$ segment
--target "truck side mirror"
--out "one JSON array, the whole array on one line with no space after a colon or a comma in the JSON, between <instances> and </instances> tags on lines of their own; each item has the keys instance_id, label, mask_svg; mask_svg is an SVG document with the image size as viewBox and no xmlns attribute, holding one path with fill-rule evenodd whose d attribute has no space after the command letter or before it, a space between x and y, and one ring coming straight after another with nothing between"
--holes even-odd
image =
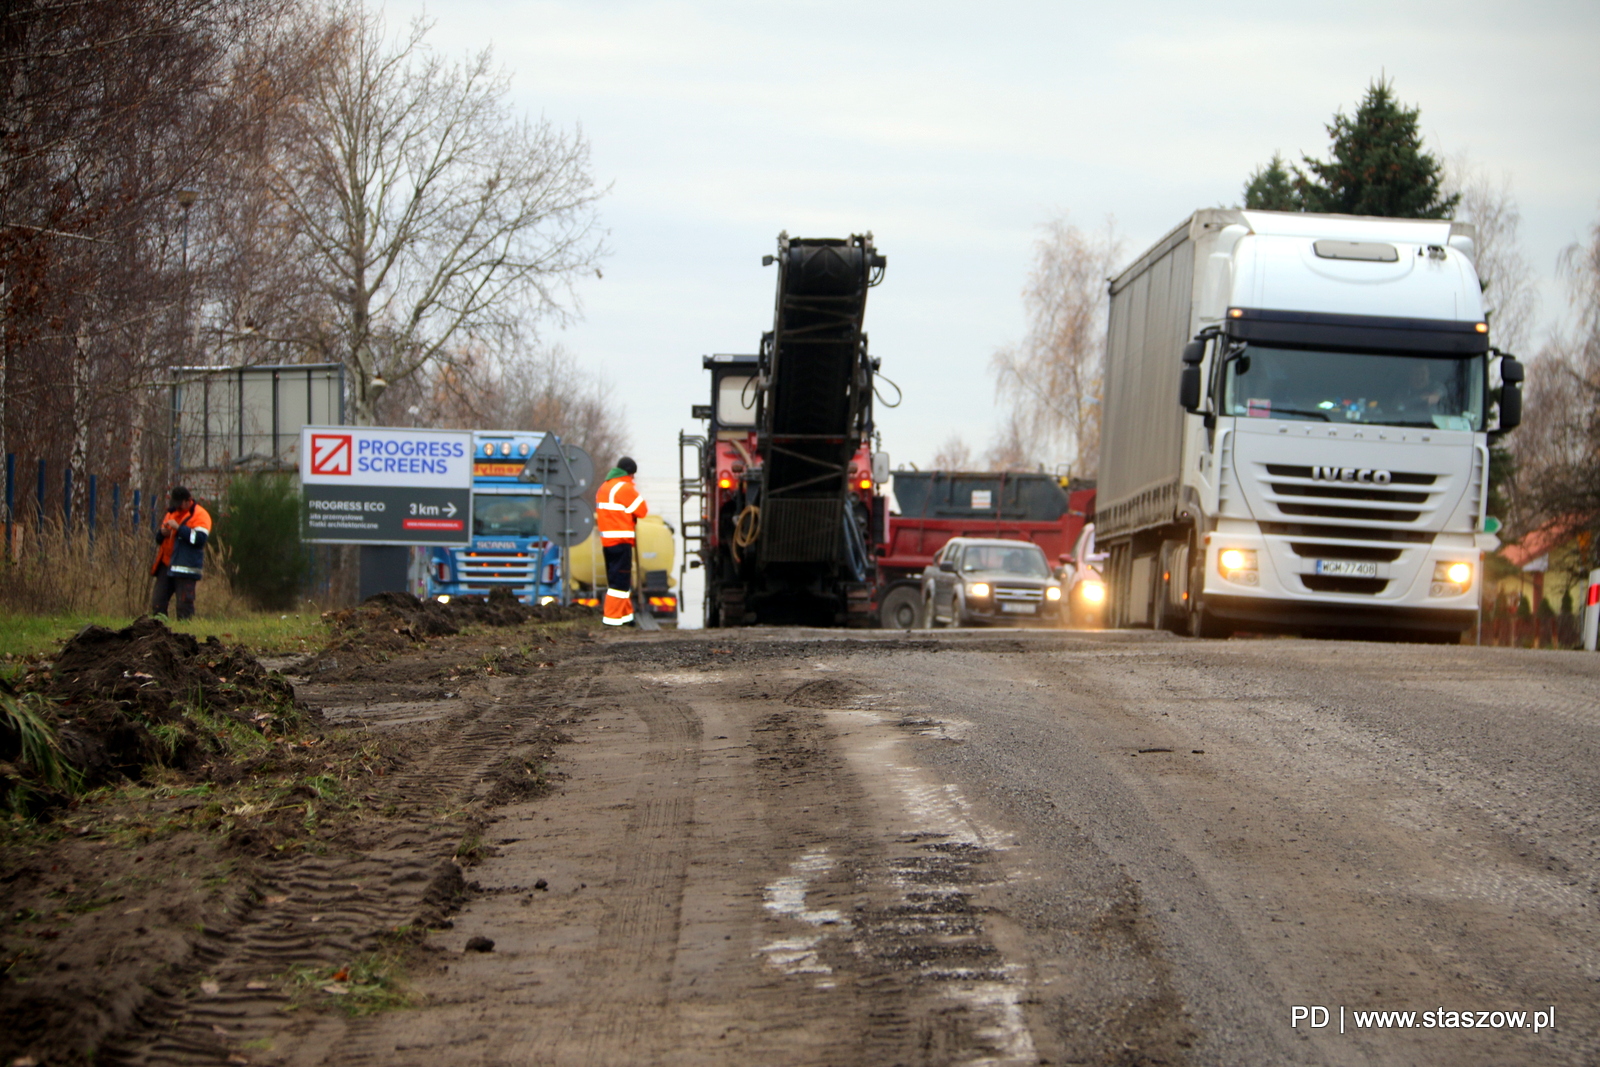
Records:
<instances>
[{"instance_id":1,"label":"truck side mirror","mask_svg":"<svg viewBox=\"0 0 1600 1067\"><path fill-rule=\"evenodd\" d=\"M939 563L939 570L944 572L953 573L956 571L956 566L954 562L950 560L944 560Z\"/></svg>"},{"instance_id":2,"label":"truck side mirror","mask_svg":"<svg viewBox=\"0 0 1600 1067\"><path fill-rule=\"evenodd\" d=\"M1181 372L1179 395L1180 406L1190 413L1197 412L1201 405L1202 378L1200 365L1204 358L1205 342L1194 339L1186 344L1182 352L1183 368Z\"/></svg>"},{"instance_id":3,"label":"truck side mirror","mask_svg":"<svg viewBox=\"0 0 1600 1067\"><path fill-rule=\"evenodd\" d=\"M1502 357L1500 370L1503 383L1499 401L1499 432L1506 432L1519 426L1522 416L1522 403L1521 384L1524 379L1524 368L1515 358L1508 355Z\"/></svg>"}]
</instances>

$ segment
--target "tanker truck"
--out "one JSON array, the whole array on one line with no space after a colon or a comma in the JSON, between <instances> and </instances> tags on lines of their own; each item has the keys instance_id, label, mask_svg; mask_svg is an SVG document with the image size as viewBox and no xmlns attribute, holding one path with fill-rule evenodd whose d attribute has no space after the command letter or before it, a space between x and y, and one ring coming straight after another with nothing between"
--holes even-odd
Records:
<instances>
[{"instance_id":1,"label":"tanker truck","mask_svg":"<svg viewBox=\"0 0 1600 1067\"><path fill-rule=\"evenodd\" d=\"M672 575L675 554L674 529L662 517L652 514L636 521L636 549L632 585L636 607L647 608L660 625L676 628L678 616L677 580ZM605 563L597 531L591 533L588 539L572 547L568 552L569 586L575 603L599 608L606 583Z\"/></svg>"},{"instance_id":2,"label":"tanker truck","mask_svg":"<svg viewBox=\"0 0 1600 1067\"><path fill-rule=\"evenodd\" d=\"M1498 523L1487 516L1490 441L1520 421L1522 367L1493 347L1474 263L1474 229L1456 222L1220 209L1198 210L1111 280L1101 459L1096 507L1098 546L1109 553L1110 624L1149 626L1215 638L1243 630L1455 642L1476 620L1483 551Z\"/></svg>"}]
</instances>

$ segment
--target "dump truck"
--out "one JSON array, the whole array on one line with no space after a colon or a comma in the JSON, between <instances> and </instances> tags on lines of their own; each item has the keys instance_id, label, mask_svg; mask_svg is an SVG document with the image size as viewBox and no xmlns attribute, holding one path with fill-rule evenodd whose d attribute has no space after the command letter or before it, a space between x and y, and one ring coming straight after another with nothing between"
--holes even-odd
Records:
<instances>
[{"instance_id":1,"label":"dump truck","mask_svg":"<svg viewBox=\"0 0 1600 1067\"><path fill-rule=\"evenodd\" d=\"M923 572L946 542L955 537L1028 540L1038 544L1053 567L1066 562L1084 525L1093 515L1096 492L1094 482L1034 472L971 472L897 470L891 477L896 510L889 515L887 539L878 559L878 618L884 628L909 629L927 625L922 586Z\"/></svg>"},{"instance_id":2,"label":"dump truck","mask_svg":"<svg viewBox=\"0 0 1600 1067\"><path fill-rule=\"evenodd\" d=\"M1245 631L1456 641L1476 620L1483 551L1498 523L1487 515L1490 441L1520 421L1522 368L1515 358L1493 348L1474 262L1474 229L1458 222L1207 208L1186 219L1112 280L1096 519L1099 548L1107 553L1111 625L1160 627L1214 638Z\"/></svg>"},{"instance_id":3,"label":"dump truck","mask_svg":"<svg viewBox=\"0 0 1600 1067\"><path fill-rule=\"evenodd\" d=\"M693 474L681 469L685 498L698 503L698 515L681 517L685 541L706 573L705 622L708 627L762 623L867 626L873 622L877 546L885 537L886 500L876 487L887 474L887 462L872 455L874 380L879 364L869 353L863 323L868 290L881 282L886 263L868 234L841 239L790 238L785 232L763 264L778 266L773 328L763 335L758 354L713 354L702 361L711 378L711 404L696 405L692 415L709 423L705 435L680 434L680 461L692 452Z\"/></svg>"}]
</instances>

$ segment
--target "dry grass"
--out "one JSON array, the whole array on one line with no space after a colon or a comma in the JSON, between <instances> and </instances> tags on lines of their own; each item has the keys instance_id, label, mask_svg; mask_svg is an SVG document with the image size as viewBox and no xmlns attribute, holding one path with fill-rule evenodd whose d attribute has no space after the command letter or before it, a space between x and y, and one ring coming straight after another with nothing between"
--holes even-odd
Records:
<instances>
[{"instance_id":1,"label":"dry grass","mask_svg":"<svg viewBox=\"0 0 1600 1067\"><path fill-rule=\"evenodd\" d=\"M149 530L101 527L92 543L84 530L65 530L57 519L45 522L42 533L32 523L16 525L16 541L10 561L0 560L0 613L23 614L136 616L148 610L153 582L149 571L157 546ZM208 547L207 562L197 597L197 614L233 616L252 613L254 607L232 587L215 552Z\"/></svg>"}]
</instances>

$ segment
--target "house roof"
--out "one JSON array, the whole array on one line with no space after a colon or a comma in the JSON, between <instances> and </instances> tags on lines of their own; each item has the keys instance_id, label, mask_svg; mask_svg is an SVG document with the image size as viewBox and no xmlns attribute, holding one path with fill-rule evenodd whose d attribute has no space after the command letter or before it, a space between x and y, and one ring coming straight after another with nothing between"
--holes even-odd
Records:
<instances>
[{"instance_id":1,"label":"house roof","mask_svg":"<svg viewBox=\"0 0 1600 1067\"><path fill-rule=\"evenodd\" d=\"M1518 543L1505 546L1500 553L1503 558L1521 569L1576 536L1576 524L1572 518L1564 517L1550 522L1526 534Z\"/></svg>"}]
</instances>

